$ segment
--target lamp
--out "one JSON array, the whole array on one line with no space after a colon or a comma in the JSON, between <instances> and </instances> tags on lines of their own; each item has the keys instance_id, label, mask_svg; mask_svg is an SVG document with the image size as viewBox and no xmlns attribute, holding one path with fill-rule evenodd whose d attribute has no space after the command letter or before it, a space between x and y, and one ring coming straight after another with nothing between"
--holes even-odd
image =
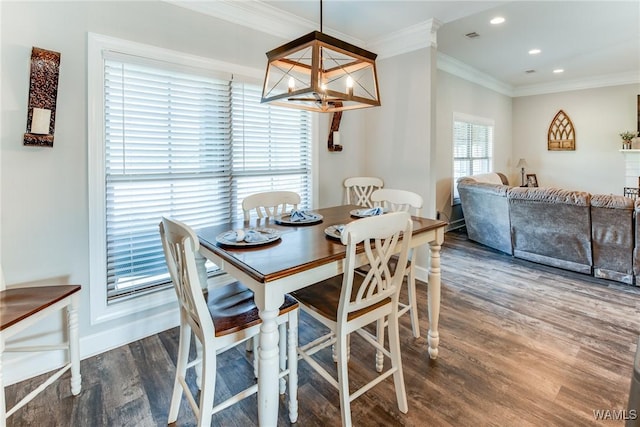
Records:
<instances>
[{"instance_id":1,"label":"lamp","mask_svg":"<svg viewBox=\"0 0 640 427\"><path fill-rule=\"evenodd\" d=\"M526 161L524 158L520 158L516 166L517 168L521 168L521 174L522 184L520 185L524 186L525 184L525 168L528 166Z\"/></svg>"},{"instance_id":2,"label":"lamp","mask_svg":"<svg viewBox=\"0 0 640 427\"><path fill-rule=\"evenodd\" d=\"M332 112L379 106L380 102L375 61L378 55L322 33L322 0L320 0L320 31L314 31L266 53L268 61L261 102L287 107L319 112Z\"/></svg>"}]
</instances>

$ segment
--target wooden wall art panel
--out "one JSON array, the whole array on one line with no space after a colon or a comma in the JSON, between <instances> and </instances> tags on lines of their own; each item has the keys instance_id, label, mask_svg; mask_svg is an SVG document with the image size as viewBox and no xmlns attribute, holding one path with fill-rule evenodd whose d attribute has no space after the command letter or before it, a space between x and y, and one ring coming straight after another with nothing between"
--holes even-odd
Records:
<instances>
[{"instance_id":1,"label":"wooden wall art panel","mask_svg":"<svg viewBox=\"0 0 640 427\"><path fill-rule=\"evenodd\" d=\"M33 47L31 58L30 81L26 132L24 136L24 145L52 147L54 138L56 107L59 75L60 53Z\"/></svg>"},{"instance_id":2,"label":"wooden wall art panel","mask_svg":"<svg viewBox=\"0 0 640 427\"><path fill-rule=\"evenodd\" d=\"M555 116L550 125L548 132L548 151L575 151L575 130L572 122L568 115L562 110L560 110Z\"/></svg>"},{"instance_id":3,"label":"wooden wall art panel","mask_svg":"<svg viewBox=\"0 0 640 427\"><path fill-rule=\"evenodd\" d=\"M333 137L339 137L339 128L341 120L342 115L342 111L334 111L330 125L328 140L328 150L333 152L342 151L342 147L339 140L335 141ZM335 107L339 108L342 107L342 102L338 101L335 103Z\"/></svg>"}]
</instances>

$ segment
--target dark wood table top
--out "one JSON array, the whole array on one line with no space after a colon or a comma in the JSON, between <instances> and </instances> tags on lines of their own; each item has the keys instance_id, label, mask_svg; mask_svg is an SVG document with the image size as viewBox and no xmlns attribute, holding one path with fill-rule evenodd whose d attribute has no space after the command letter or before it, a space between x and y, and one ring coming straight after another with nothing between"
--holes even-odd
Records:
<instances>
[{"instance_id":1,"label":"dark wood table top","mask_svg":"<svg viewBox=\"0 0 640 427\"><path fill-rule=\"evenodd\" d=\"M14 288L9 288L0 292L0 331L4 330L25 319L47 308L79 291L82 287L79 285L58 285L54 286L41 286Z\"/></svg>"},{"instance_id":2,"label":"dark wood table top","mask_svg":"<svg viewBox=\"0 0 640 427\"><path fill-rule=\"evenodd\" d=\"M277 225L273 219L251 220L249 227L264 227L276 229L282 233L280 240L267 245L250 248L241 248L221 246L216 242L216 236L227 231L248 227L243 221L203 228L197 231L201 246L214 253L225 261L246 272L259 282L265 283L291 275L328 263L345 258L345 247L339 240L328 237L323 230L332 225L345 224L358 219L350 216L350 210L362 208L354 205L344 205L312 211L323 216L323 220L320 224L295 226ZM447 226L445 222L427 218L413 217L413 235Z\"/></svg>"}]
</instances>

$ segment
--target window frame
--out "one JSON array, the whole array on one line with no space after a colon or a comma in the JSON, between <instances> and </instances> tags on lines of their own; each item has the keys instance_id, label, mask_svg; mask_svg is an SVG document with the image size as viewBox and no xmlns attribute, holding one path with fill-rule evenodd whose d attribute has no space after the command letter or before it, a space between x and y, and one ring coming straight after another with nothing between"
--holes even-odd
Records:
<instances>
[{"instance_id":1,"label":"window frame","mask_svg":"<svg viewBox=\"0 0 640 427\"><path fill-rule=\"evenodd\" d=\"M477 125L489 127L491 128L490 154L489 161L489 170L485 172L490 172L494 170L495 148L495 123L494 119L471 115L463 113L454 112L453 115L451 125L452 134L451 138L452 144L452 176L451 199L451 205L454 206L460 204L460 197L456 197L457 183L457 179L461 177L455 177L455 164L456 160L455 153L455 126L456 122L462 122L473 125ZM469 159L473 159L473 157L469 157Z\"/></svg>"},{"instance_id":2,"label":"window frame","mask_svg":"<svg viewBox=\"0 0 640 427\"><path fill-rule=\"evenodd\" d=\"M91 324L97 324L143 311L167 305L175 305L175 296L172 288L144 294L134 298L124 298L120 301L108 303L106 277L106 237L105 233L106 221L105 159L104 120L104 60L103 55L105 51L140 57L171 64L173 68L185 67L191 70L201 68L204 72L218 74L223 73L240 77L243 81L260 83L263 76L262 70L175 51L159 47L115 38L94 33L88 33L87 55L88 65L87 97L88 113L87 119L88 145L88 197L89 223L90 287ZM312 114L311 120L312 192L312 204L317 205L318 172L317 159L318 119L316 114ZM209 279L209 286L225 283L229 281L229 275L221 275Z\"/></svg>"}]
</instances>

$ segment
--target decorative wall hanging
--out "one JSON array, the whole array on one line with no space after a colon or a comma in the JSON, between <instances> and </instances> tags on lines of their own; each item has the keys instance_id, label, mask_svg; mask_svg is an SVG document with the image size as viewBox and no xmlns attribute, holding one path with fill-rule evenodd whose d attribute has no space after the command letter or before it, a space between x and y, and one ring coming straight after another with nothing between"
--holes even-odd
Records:
<instances>
[{"instance_id":1,"label":"decorative wall hanging","mask_svg":"<svg viewBox=\"0 0 640 427\"><path fill-rule=\"evenodd\" d=\"M339 126L341 121L342 111L338 110L333 113L332 120L330 126L329 134L328 139L328 150L333 152L336 151L342 151L343 148L340 142ZM339 108L340 107L336 102L336 106Z\"/></svg>"},{"instance_id":2,"label":"decorative wall hanging","mask_svg":"<svg viewBox=\"0 0 640 427\"><path fill-rule=\"evenodd\" d=\"M548 151L575 151L575 132L573 124L570 118L563 110L560 110L555 116L550 125L548 132Z\"/></svg>"},{"instance_id":3,"label":"decorative wall hanging","mask_svg":"<svg viewBox=\"0 0 640 427\"><path fill-rule=\"evenodd\" d=\"M52 148L54 139L56 104L58 86L60 59L60 53L34 47L32 48L28 107L26 132L24 136L24 145L47 146Z\"/></svg>"}]
</instances>

